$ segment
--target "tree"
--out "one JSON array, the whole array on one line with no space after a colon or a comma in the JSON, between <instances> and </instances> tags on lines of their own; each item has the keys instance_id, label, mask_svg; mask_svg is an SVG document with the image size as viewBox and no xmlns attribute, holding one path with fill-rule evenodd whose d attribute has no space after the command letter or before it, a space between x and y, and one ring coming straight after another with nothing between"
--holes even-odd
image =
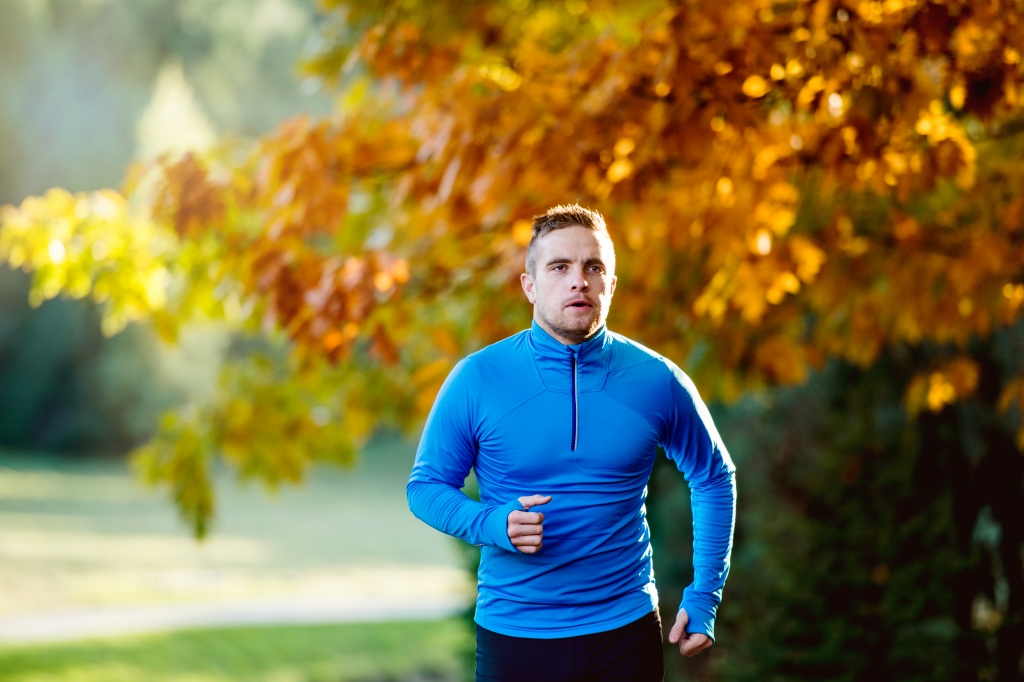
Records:
<instances>
[{"instance_id":1,"label":"tree","mask_svg":"<svg viewBox=\"0 0 1024 682\"><path fill-rule=\"evenodd\" d=\"M971 348L985 369L977 393L939 412L910 417L903 404L904 386L942 348L890 346L869 369L833 360L804 384L754 395L714 415L741 472L741 500L733 565L719 621L719 641L708 660L690 662L668 655L669 673L684 663L702 663L677 679L768 680L1019 680L1022 649L1020 588L1024 462L995 403L1000 382L1024 369L1024 326L1018 324ZM689 511L685 485L667 461L661 460L652 481L648 503L659 589L667 609L692 579Z\"/></svg>"},{"instance_id":2,"label":"tree","mask_svg":"<svg viewBox=\"0 0 1024 682\"><path fill-rule=\"evenodd\" d=\"M292 119L247 150L226 147L206 157L187 156L133 172L122 192L75 197L58 191L3 211L0 251L10 264L36 270L35 300L66 293L106 301L109 333L145 317L171 339L180 321L208 314L286 338L292 351L279 361L285 383L269 383L270 366L244 365L229 376L221 403L201 415L167 417L163 434L143 453L146 470L176 488L178 502L200 530L213 507L204 482L212 453L222 451L244 471L270 482L299 479L307 463L363 436L382 419L411 425L424 414L448 369L461 354L521 327L525 314L516 285L532 215L555 203L576 200L603 210L619 243L620 283L611 325L684 362L705 394L731 399L752 388L800 382L830 357L866 369L895 346L935 347L900 388L909 413L925 421L981 390L987 371L972 344L1017 321L1024 301L1024 172L1020 107L1024 13L1018 4L962 0L809 1L561 2L418 3L411 0L373 9L330 1L324 49L305 68L341 89L337 111L325 120ZM994 388L999 406L1017 416L1024 405L1024 379L1009 377Z\"/></svg>"}]
</instances>

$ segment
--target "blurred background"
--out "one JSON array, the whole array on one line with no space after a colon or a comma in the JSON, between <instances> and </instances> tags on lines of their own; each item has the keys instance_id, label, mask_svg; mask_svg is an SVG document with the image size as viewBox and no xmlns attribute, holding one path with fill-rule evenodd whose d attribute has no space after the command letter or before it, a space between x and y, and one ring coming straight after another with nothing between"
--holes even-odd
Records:
<instances>
[{"instance_id":1,"label":"blurred background","mask_svg":"<svg viewBox=\"0 0 1024 682\"><path fill-rule=\"evenodd\" d=\"M413 0L369 6L299 0L3 0L0 26L0 232L0 308L0 679L6 681L471 680L475 551L413 519L403 494L420 426L444 377L459 357L528 325L530 311L516 290L531 214L576 200L603 210L617 243L620 282L608 326L666 354L694 377L738 466L739 508L733 560L712 650L691 660L665 648L669 680L1024 680L1024 322L1024 124L1019 109L1024 8L967 2L603 2L524 0L431 4ZM670 622L693 571L687 483L665 458L658 458L647 502L663 621Z\"/></svg>"},{"instance_id":2,"label":"blurred background","mask_svg":"<svg viewBox=\"0 0 1024 682\"><path fill-rule=\"evenodd\" d=\"M407 620L435 619L464 609L472 590L455 543L415 520L407 511L404 490L416 442L393 432L383 432L366 448L356 469L323 468L305 486L269 496L257 486L239 486L226 467L217 472L218 524L213 536L199 544L165 498L145 488L127 466L128 451L154 437L162 411L177 405L210 400L232 333L216 321L191 325L176 345L164 344L148 325L133 325L109 339L101 333L99 308L91 301L56 298L34 308L29 305L30 276L6 267L0 269L0 658L2 680L241 680L440 679L452 677L464 633L449 621L424 626ZM326 115L332 99L300 77L297 63L316 36L317 14L311 1L115 2L5 0L0 29L0 204L13 203L56 186L78 191L119 186L130 163L173 151L207 149L220 137L260 135L291 114ZM113 635L175 632L140 639L96 640ZM253 626L265 628L188 631L195 628ZM352 622L370 625L306 627L311 624Z\"/></svg>"}]
</instances>

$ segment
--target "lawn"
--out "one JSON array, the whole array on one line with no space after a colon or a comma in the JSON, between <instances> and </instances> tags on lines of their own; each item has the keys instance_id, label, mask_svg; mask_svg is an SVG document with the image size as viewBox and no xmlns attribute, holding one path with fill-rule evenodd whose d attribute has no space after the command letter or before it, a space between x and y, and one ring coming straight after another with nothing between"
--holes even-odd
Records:
<instances>
[{"instance_id":1,"label":"lawn","mask_svg":"<svg viewBox=\"0 0 1024 682\"><path fill-rule=\"evenodd\" d=\"M123 460L98 460L0 451L0 621L21 616L118 607L233 603L264 599L332 601L386 596L409 605L446 595L471 596L471 587L454 541L417 521L407 509L403 487L412 463L414 444L394 437L372 442L356 469L318 468L301 488L285 488L271 496L255 485L239 485L229 470L216 474L218 511L209 540L197 544L163 494L139 486ZM0 679L4 682L300 682L359 680L455 680L469 642L466 626L451 618L443 620L304 625L226 627L37 644L0 644Z\"/></svg>"},{"instance_id":2,"label":"lawn","mask_svg":"<svg viewBox=\"0 0 1024 682\"><path fill-rule=\"evenodd\" d=\"M321 682L405 680L459 680L459 657L468 645L468 629L455 618L437 621L305 626L228 628L93 640L68 644L0 647L0 680L7 682L251 682Z\"/></svg>"},{"instance_id":3,"label":"lawn","mask_svg":"<svg viewBox=\"0 0 1024 682\"><path fill-rule=\"evenodd\" d=\"M285 488L272 497L256 485L239 486L228 470L217 475L217 513L210 538L201 544L193 540L163 493L139 486L123 461L76 459L0 451L0 616L107 606L224 601L264 598L344 599L380 595L411 600L472 593L453 541L416 520L407 509L404 488L416 446L411 442L393 438L379 440L366 449L362 462L355 469L317 468L303 487Z\"/></svg>"}]
</instances>

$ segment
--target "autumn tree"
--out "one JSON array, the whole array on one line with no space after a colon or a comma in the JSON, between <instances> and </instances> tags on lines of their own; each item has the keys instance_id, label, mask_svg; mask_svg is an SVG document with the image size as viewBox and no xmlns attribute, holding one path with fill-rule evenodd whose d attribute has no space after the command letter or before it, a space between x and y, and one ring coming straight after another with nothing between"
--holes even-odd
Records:
<instances>
[{"instance_id":1,"label":"autumn tree","mask_svg":"<svg viewBox=\"0 0 1024 682\"><path fill-rule=\"evenodd\" d=\"M279 341L285 352L256 354L228 369L218 402L203 412L171 413L139 461L153 479L169 484L185 514L201 532L213 508L207 476L212 457L221 453L245 473L267 481L298 480L315 459L346 459L376 423L417 424L450 367L462 354L523 327L528 314L517 290L531 216L558 202L578 201L603 211L618 244L620 286L610 325L683 362L705 394L731 400L763 386L800 383L831 359L866 372L895 348L922 349L898 390L909 418L925 424L970 399L1019 424L1024 378L991 370L980 347L1020 320L1024 296L1024 120L1020 113L1024 6L1003 0L874 0L634 2L511 0L502 3L394 2L372 7L328 1L323 50L303 68L339 90L338 109L326 120L292 119L248 148L231 147L133 170L121 191L72 196L59 190L3 210L0 252L10 265L35 271L34 302L62 294L103 301L108 333L145 318L171 340L181 322L211 316ZM1010 466L999 508L1011 513L998 521L1008 528L1021 495L1020 473ZM1024 580L1012 579L1010 621L1024 617Z\"/></svg>"}]
</instances>

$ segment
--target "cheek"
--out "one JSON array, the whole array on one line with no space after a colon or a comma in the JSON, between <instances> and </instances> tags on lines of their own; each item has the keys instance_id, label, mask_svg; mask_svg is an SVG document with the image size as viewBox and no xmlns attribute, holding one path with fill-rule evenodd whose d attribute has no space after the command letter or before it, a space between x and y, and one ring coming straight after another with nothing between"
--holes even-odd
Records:
<instances>
[{"instance_id":1,"label":"cheek","mask_svg":"<svg viewBox=\"0 0 1024 682\"><path fill-rule=\"evenodd\" d=\"M612 292L610 281L604 278L597 278L592 280L590 285L592 290L596 291L601 297L609 297Z\"/></svg>"},{"instance_id":2,"label":"cheek","mask_svg":"<svg viewBox=\"0 0 1024 682\"><path fill-rule=\"evenodd\" d=\"M539 281L537 285L537 292L538 298L550 298L554 295L558 288L558 281L552 278L546 278L542 281Z\"/></svg>"}]
</instances>

